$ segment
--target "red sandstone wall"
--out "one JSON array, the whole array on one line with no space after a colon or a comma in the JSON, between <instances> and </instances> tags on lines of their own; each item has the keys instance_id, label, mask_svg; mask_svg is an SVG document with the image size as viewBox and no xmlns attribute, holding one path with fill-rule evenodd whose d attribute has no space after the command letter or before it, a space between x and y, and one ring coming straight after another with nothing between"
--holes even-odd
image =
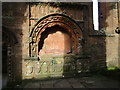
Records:
<instances>
[{"instance_id":1,"label":"red sandstone wall","mask_svg":"<svg viewBox=\"0 0 120 90\"><path fill-rule=\"evenodd\" d=\"M119 56L120 56L118 52L119 48L119 35L117 35L114 31L114 30L118 25L118 16L116 5L115 3L101 3L101 10L102 16L100 20L101 21L100 25L101 25L100 29L104 29L106 34L107 31L107 38L103 32L102 35L99 32L96 36L96 34L93 30L92 19L92 4L90 3L88 3L86 7L86 3L77 6L72 4L70 5L61 6L59 7L55 5L43 4L33 3L28 5L28 3L3 3L2 16L3 14L2 21L2 25L7 28L11 30L11 32L13 32L18 40L18 42L15 46L15 56L14 54L15 60L15 71L16 75L15 77L16 79L21 78L22 74L24 71L24 65L22 67L22 63L24 64L24 58L28 57L29 55L29 36L32 29L37 22L43 17L50 14L59 13L65 14L73 19L81 26L84 31L83 32L84 38L83 49L84 49L83 53L88 56L90 56L90 61L89 63L90 67L94 67L93 69L97 68L96 67L100 68L102 66L104 67L105 65L110 66L118 66Z\"/></svg>"}]
</instances>

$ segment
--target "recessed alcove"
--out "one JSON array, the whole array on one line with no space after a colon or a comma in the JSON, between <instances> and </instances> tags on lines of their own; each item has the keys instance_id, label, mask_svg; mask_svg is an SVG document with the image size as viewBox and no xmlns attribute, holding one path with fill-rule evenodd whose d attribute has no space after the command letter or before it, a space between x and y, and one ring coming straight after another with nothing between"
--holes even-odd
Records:
<instances>
[{"instance_id":1,"label":"recessed alcove","mask_svg":"<svg viewBox=\"0 0 120 90\"><path fill-rule=\"evenodd\" d=\"M55 54L59 55L62 54L67 54L72 53L72 43L69 33L63 28L57 25L55 26L54 26L46 28L46 29L41 35L41 39L40 39L38 47L39 55Z\"/></svg>"}]
</instances>

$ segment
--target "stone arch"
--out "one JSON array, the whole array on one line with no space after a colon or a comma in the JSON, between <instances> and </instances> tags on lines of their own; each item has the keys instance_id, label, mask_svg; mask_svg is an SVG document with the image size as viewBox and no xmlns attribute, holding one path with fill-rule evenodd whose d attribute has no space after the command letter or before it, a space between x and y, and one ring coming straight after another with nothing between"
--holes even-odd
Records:
<instances>
[{"instance_id":1,"label":"stone arch","mask_svg":"<svg viewBox=\"0 0 120 90\"><path fill-rule=\"evenodd\" d=\"M55 26L59 26L65 29L70 35L72 42L74 45L72 45L73 54L79 54L79 51L81 51L81 42L83 38L82 30L80 26L71 18L65 15L61 14L53 14L46 16L38 21L35 26L32 30L30 35L31 39L30 48L31 46L30 52L32 53L30 53L32 57L34 57L38 56L38 51L39 53L38 48L38 44L41 38L41 35L47 28Z\"/></svg>"}]
</instances>

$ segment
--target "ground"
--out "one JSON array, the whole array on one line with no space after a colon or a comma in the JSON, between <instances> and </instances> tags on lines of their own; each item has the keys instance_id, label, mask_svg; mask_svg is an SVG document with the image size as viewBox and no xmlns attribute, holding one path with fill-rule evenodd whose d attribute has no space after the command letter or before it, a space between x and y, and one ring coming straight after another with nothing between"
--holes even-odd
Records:
<instances>
[{"instance_id":1,"label":"ground","mask_svg":"<svg viewBox=\"0 0 120 90\"><path fill-rule=\"evenodd\" d=\"M27 81L22 81L24 82L20 85L16 85L15 88L120 88L120 81L116 79L110 78L109 76L109 78L105 76L101 75L95 75L91 76L87 76L74 78L68 78L54 79L42 81L35 81L33 80L29 81L31 80Z\"/></svg>"}]
</instances>

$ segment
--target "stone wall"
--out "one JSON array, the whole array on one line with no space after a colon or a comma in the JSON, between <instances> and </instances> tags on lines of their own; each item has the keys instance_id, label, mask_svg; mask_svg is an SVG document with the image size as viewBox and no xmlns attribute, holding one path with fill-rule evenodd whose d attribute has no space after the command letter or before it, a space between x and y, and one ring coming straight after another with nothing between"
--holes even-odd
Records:
<instances>
[{"instance_id":1,"label":"stone wall","mask_svg":"<svg viewBox=\"0 0 120 90\"><path fill-rule=\"evenodd\" d=\"M101 29L105 30L107 36L106 37L106 41L105 39L106 43L106 65L109 67L118 67L120 66L118 62L119 62L119 51L118 53L119 49L119 34L115 33L115 30L118 26L118 3L101 3L101 7L104 7L102 8L101 9L101 15L102 13L101 22Z\"/></svg>"},{"instance_id":2,"label":"stone wall","mask_svg":"<svg viewBox=\"0 0 120 90\"><path fill-rule=\"evenodd\" d=\"M13 33L14 35L18 42L14 45L14 55L11 57L14 57L14 63L11 64L15 66L11 69L15 69L14 70L15 75L13 77L15 78L12 80L17 81L15 80L20 81L22 78L22 58L25 58L23 57L28 56L29 49L28 47L28 43L26 42L29 42L29 14L28 9L29 11L28 5L25 3L12 3L6 2L8 3L2 3L2 26L6 28L6 30L12 31L11 32L12 34L9 35L12 36ZM8 38L10 38L9 36Z\"/></svg>"},{"instance_id":3,"label":"stone wall","mask_svg":"<svg viewBox=\"0 0 120 90\"><path fill-rule=\"evenodd\" d=\"M62 14L68 16L78 23L81 28L83 32L82 31L83 35L82 48L83 48L82 53L82 57L84 57L83 61L84 67L85 68L90 69L87 71L92 71L97 70L100 68L108 66L109 67L113 66L116 67L120 67L119 52L119 35L114 32L114 31L118 25L117 3L100 3L101 8L100 11L101 11L100 18L100 30L102 31L95 31L93 30L92 11L92 3L74 3L76 4L70 3L1 3L3 4L2 13L2 25L7 28L16 36L18 43L16 43L14 47L14 51L15 63L14 61L15 67L15 80L19 81L19 79L26 79L26 77L24 77L24 73L25 74L27 69L25 69L27 64L29 64L35 66L37 62L38 61L32 62L34 63L28 62L26 63L25 59L29 57L30 55L30 49L29 45L31 40L30 35L31 32L34 27L39 20L44 17L51 14ZM32 75L32 76L28 78L32 78L36 75ZM33 67L29 67L28 69L32 68Z\"/></svg>"}]
</instances>

